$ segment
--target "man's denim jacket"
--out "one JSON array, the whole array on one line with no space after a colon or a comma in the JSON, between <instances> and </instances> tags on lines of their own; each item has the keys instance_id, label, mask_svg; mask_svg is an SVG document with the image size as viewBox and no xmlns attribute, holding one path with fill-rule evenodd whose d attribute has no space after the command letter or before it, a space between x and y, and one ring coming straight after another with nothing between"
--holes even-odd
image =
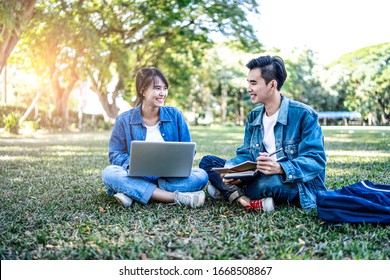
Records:
<instances>
[{"instance_id":1,"label":"man's denim jacket","mask_svg":"<svg viewBox=\"0 0 390 280\"><path fill-rule=\"evenodd\" d=\"M129 164L130 158L131 141L136 140L145 140L146 138L147 129L143 121L141 113L141 104L135 108L125 112L118 116L115 122L109 143L109 164L123 166L126 170ZM191 142L190 132L183 115L178 109L168 106L160 107L160 131L164 141L179 142Z\"/></svg>"},{"instance_id":2,"label":"man's denim jacket","mask_svg":"<svg viewBox=\"0 0 390 280\"><path fill-rule=\"evenodd\" d=\"M281 146L284 150L276 154L277 158L285 158L279 162L285 173L282 178L284 183L296 183L298 187L300 196L300 201L302 208L307 209L316 208L316 195L319 190L326 190L325 185L325 177L326 159L324 147L324 139L321 128L318 122L318 115L313 109L303 103L291 101L283 95L280 110L280 112L274 128L276 147L277 151ZM244 144L236 150L236 156L226 162L225 166L231 166L248 160L255 161L258 156L259 152L266 152L262 143L263 135L263 126L262 121L265 111L264 106L259 106L250 112L247 119L244 138Z\"/></svg>"}]
</instances>

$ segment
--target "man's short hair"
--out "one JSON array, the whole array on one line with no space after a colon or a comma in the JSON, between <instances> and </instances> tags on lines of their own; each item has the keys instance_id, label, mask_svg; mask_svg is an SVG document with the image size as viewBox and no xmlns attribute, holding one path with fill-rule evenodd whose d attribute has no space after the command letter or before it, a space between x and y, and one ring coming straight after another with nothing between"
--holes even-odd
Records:
<instances>
[{"instance_id":1,"label":"man's short hair","mask_svg":"<svg viewBox=\"0 0 390 280\"><path fill-rule=\"evenodd\" d=\"M284 62L282 58L278 56L261 56L252 60L245 65L251 70L255 68L260 68L262 77L265 81L267 85L272 80L277 80L277 88L279 91L282 87L287 77L287 73L285 67Z\"/></svg>"}]
</instances>

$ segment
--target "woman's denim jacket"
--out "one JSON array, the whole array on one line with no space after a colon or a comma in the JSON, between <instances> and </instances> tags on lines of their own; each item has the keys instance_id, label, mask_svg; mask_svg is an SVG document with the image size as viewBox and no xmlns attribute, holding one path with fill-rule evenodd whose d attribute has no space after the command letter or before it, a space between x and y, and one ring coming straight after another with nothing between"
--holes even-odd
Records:
<instances>
[{"instance_id":1,"label":"woman's denim jacket","mask_svg":"<svg viewBox=\"0 0 390 280\"><path fill-rule=\"evenodd\" d=\"M131 141L136 140L145 140L146 138L147 129L143 121L141 113L141 104L135 108L125 112L118 116L115 122L109 143L109 164L123 166L126 170L129 164L130 158ZM168 106L160 107L160 131L162 136L165 141L178 142L191 142L190 132L183 115L178 109Z\"/></svg>"},{"instance_id":2,"label":"woman's denim jacket","mask_svg":"<svg viewBox=\"0 0 390 280\"><path fill-rule=\"evenodd\" d=\"M325 190L325 177L326 159L324 147L324 139L321 128L318 122L318 115L313 109L302 103L290 100L283 95L280 110L276 125L274 128L276 147L277 151L281 146L284 150L276 154L277 158L283 158L279 162L285 173L282 178L284 183L296 183L298 187L300 196L300 201L302 208L307 209L316 208L316 195L319 190ZM236 156L226 162L226 166L231 166L248 160L255 161L258 156L259 152L266 152L262 143L263 135L263 126L262 122L264 111L264 106L260 106L251 111L247 119L244 138L244 144L236 150Z\"/></svg>"}]
</instances>

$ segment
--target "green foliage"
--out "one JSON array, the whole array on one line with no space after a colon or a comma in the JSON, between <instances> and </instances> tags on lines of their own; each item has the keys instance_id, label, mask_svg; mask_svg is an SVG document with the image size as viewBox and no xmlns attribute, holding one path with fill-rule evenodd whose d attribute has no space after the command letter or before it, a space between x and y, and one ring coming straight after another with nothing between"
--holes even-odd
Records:
<instances>
[{"instance_id":1,"label":"green foliage","mask_svg":"<svg viewBox=\"0 0 390 280\"><path fill-rule=\"evenodd\" d=\"M3 32L5 29L12 34L17 35L15 36L20 36L20 28L25 26L26 23L23 14L25 10L26 1L0 0L0 30L3 30L0 33L0 42L2 42L4 33Z\"/></svg>"},{"instance_id":2,"label":"green foliage","mask_svg":"<svg viewBox=\"0 0 390 280\"><path fill-rule=\"evenodd\" d=\"M339 106L339 101L337 97L333 95L323 86L320 78L320 74L323 70L317 65L315 53L309 49L297 51L286 57L285 62L288 75L286 82L281 91L294 100L309 104L315 109L319 111L334 111L343 110Z\"/></svg>"},{"instance_id":3,"label":"green foliage","mask_svg":"<svg viewBox=\"0 0 390 280\"><path fill-rule=\"evenodd\" d=\"M117 111L115 102L108 101L120 95L131 104L135 97L134 81L136 72L143 66L157 66L166 74L170 82L169 103L193 114L195 124L212 113L217 123L242 124L247 113L253 106L245 90L246 69L244 65L248 60L261 54L262 48L247 20L248 13L259 13L259 2L254 0L188 0L182 1L156 0L150 1L120 0L110 1L38 0L35 9L35 15L9 62L18 69L35 69L37 85L21 86L21 82L14 80L13 86L18 93L18 104L29 105L33 91L41 90L46 93L41 97L40 106L49 114L59 112L52 123L61 123L66 116L70 90L76 86L75 81L91 81L91 88L98 93L103 106L110 117L115 118ZM390 90L389 43L362 49L346 55L326 69L319 68L312 50L303 50L287 56L282 55L286 62L288 78L281 92L297 100L308 104L320 111L334 111L345 110L361 112L367 124L388 124L390 120ZM8 11L21 11L20 1L5 1L6 5L0 5L0 14L4 24L12 25L13 14ZM222 34L226 40L225 44L214 44L213 39L215 34Z\"/></svg>"},{"instance_id":4,"label":"green foliage","mask_svg":"<svg viewBox=\"0 0 390 280\"><path fill-rule=\"evenodd\" d=\"M105 121L102 115L97 116L93 115L86 115L84 114L83 116L82 131L107 131L112 129L113 125L111 122L109 122Z\"/></svg>"},{"instance_id":5,"label":"green foliage","mask_svg":"<svg viewBox=\"0 0 390 280\"><path fill-rule=\"evenodd\" d=\"M58 106L67 102L65 92L75 79L84 80L91 79L93 90L97 92L105 108L114 108L115 104L109 104L107 97L109 92L115 97L120 94L128 101L132 101L135 95L133 83L136 71L145 66L156 66L167 72L183 74L173 77L172 81L178 80L182 83L190 83L191 69L199 65L205 52L213 43L210 34L217 32L221 33L229 39L237 41L242 48L259 44L252 28L246 18L247 13L257 13L258 4L255 0L173 1L158 0L148 1L77 1L39 0L35 8L36 15L30 24L30 30L23 34L21 52L29 55L31 65L35 68L37 73L43 74L43 79L52 81ZM183 93L178 82L173 84L172 93L179 96Z\"/></svg>"},{"instance_id":6,"label":"green foliage","mask_svg":"<svg viewBox=\"0 0 390 280\"><path fill-rule=\"evenodd\" d=\"M4 105L0 104L0 127L4 127L5 119L8 115L15 114L19 115L20 116L24 113L25 109L21 107L16 106L12 106Z\"/></svg>"},{"instance_id":7,"label":"green foliage","mask_svg":"<svg viewBox=\"0 0 390 280\"><path fill-rule=\"evenodd\" d=\"M390 227L367 224L343 224L329 225L318 219L315 213L306 213L301 209L289 206L282 206L272 213L255 212L249 213L237 205L213 200L207 195L205 207L195 209L160 203L151 203L145 206L135 202L131 208L124 209L102 189L101 172L107 164L107 146L110 132L97 133L53 134L36 135L29 138L14 137L10 138L0 138L0 206L0 259L74 259L78 260L95 259L103 260L114 259L140 259L142 255L150 259L187 259L211 260L220 259L263 259L280 260L299 259L390 260ZM334 129L324 127L325 143L328 162L326 184L331 190L366 179L379 184L388 184L390 180L389 129L351 128ZM243 127L191 127L192 137L197 143L197 153L194 166L198 165L200 158L207 154L216 154L225 157L233 157L236 147L242 143Z\"/></svg>"},{"instance_id":8,"label":"green foliage","mask_svg":"<svg viewBox=\"0 0 390 280\"><path fill-rule=\"evenodd\" d=\"M50 118L46 111L39 110L36 117L31 113L23 124L21 128L27 128L34 131L38 129L42 129L50 131L55 131L62 128L60 126L60 121L56 118ZM91 131L102 130L110 130L112 127L112 123L105 121L103 116L101 115L96 116L92 115L83 114L82 118L83 122L83 130ZM0 105L0 128L4 127L5 119L9 116L14 115L19 118L26 112L27 108L19 106L5 105ZM74 129L78 129L79 118L78 117L78 112L70 111L69 114L69 126Z\"/></svg>"},{"instance_id":9,"label":"green foliage","mask_svg":"<svg viewBox=\"0 0 390 280\"><path fill-rule=\"evenodd\" d=\"M189 84L183 83L179 80L180 91L179 100L175 94L178 103L184 110L193 114L194 118L194 123L198 124L206 118L212 116L213 122L226 124L228 122L235 124L243 124L247 113L253 107L251 103L250 98L245 89L246 83L245 78L247 73L244 65L253 57L245 52L232 48L227 44L215 44L213 48L207 51L199 66L189 66L190 80ZM191 90L189 95L189 88Z\"/></svg>"},{"instance_id":10,"label":"green foliage","mask_svg":"<svg viewBox=\"0 0 390 280\"><path fill-rule=\"evenodd\" d=\"M343 98L345 108L351 111L358 111L362 113L364 119L370 124L388 124L390 120L390 83L390 43L386 43L360 49L355 52L342 56L339 60L330 65L329 75L334 81L332 86Z\"/></svg>"},{"instance_id":11,"label":"green foliage","mask_svg":"<svg viewBox=\"0 0 390 280\"><path fill-rule=\"evenodd\" d=\"M24 121L22 124L23 128L28 130L29 131L37 132L40 127L39 122L35 121Z\"/></svg>"},{"instance_id":12,"label":"green foliage","mask_svg":"<svg viewBox=\"0 0 390 280\"><path fill-rule=\"evenodd\" d=\"M13 134L18 134L19 130L19 122L20 116L18 113L12 112L6 116L3 116L4 122L4 127L6 130L7 131Z\"/></svg>"}]
</instances>

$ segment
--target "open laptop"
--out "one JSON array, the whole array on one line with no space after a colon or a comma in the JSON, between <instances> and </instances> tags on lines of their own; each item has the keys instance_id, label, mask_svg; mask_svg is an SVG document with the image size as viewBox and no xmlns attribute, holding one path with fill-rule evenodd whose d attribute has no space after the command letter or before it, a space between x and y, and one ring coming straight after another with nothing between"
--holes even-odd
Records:
<instances>
[{"instance_id":1,"label":"open laptop","mask_svg":"<svg viewBox=\"0 0 390 280\"><path fill-rule=\"evenodd\" d=\"M191 173L196 145L194 142L156 142L132 141L131 146L129 176L149 176L172 177L188 177Z\"/></svg>"}]
</instances>

